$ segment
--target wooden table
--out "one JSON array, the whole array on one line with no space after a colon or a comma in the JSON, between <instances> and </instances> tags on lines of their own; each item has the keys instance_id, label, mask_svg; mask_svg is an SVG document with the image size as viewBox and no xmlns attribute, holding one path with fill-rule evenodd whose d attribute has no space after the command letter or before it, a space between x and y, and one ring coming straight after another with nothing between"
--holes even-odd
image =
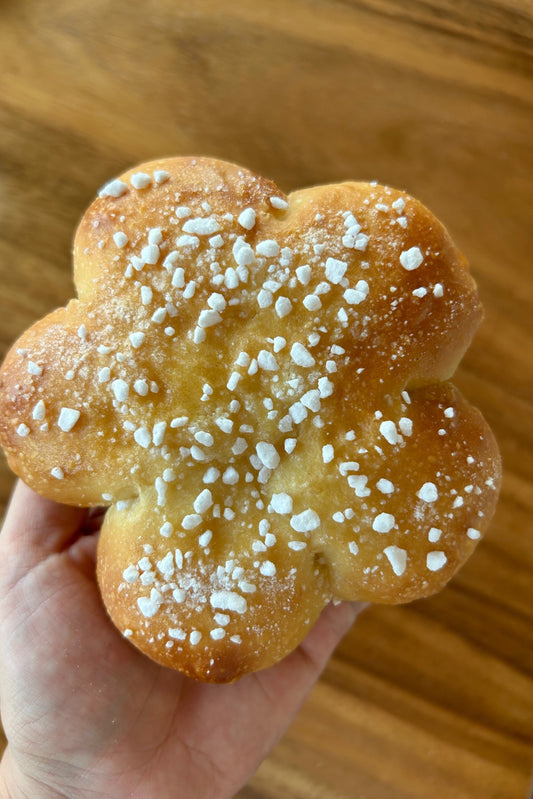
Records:
<instances>
[{"instance_id":1,"label":"wooden table","mask_svg":"<svg viewBox=\"0 0 533 799\"><path fill-rule=\"evenodd\" d=\"M136 162L165 154L208 154L237 161L275 179L286 191L307 184L353 178L374 179L401 187L422 199L444 221L471 262L485 307L486 319L455 380L483 411L500 441L506 473L500 503L491 531L460 575L438 597L403 607L374 607L366 612L342 644L293 726L238 799L391 799L524 799L533 765L533 384L532 372L533 286L531 213L533 166L532 4L530 0L405 0L266 0L190 0L148 0L138 4L122 0L4 0L0 4L0 339L2 354L24 327L72 295L70 249L75 224L103 181ZM1 499L5 503L13 480L2 460L0 476Z\"/></svg>"}]
</instances>

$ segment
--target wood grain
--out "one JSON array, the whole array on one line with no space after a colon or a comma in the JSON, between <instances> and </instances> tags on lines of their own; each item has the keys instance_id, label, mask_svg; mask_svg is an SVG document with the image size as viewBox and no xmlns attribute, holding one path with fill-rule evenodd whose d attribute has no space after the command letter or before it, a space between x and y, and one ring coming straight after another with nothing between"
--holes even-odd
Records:
<instances>
[{"instance_id":1,"label":"wood grain","mask_svg":"<svg viewBox=\"0 0 533 799\"><path fill-rule=\"evenodd\" d=\"M0 12L0 354L34 320L72 296L70 249L76 222L104 180L136 162L161 155L197 153L238 161L276 180L286 190L310 184L349 178L376 179L404 189L422 199L444 221L471 262L485 307L485 320L457 375L457 383L483 411L501 443L505 472L503 492L492 530L461 574L436 598L399 608L372 607L345 639L294 725L240 795L238 799L390 799L425 799L430 796L460 799L521 799L527 795L533 761L533 391L532 367L533 287L531 210L533 167L533 4L528 0L296 0L242 1L199 0L195 2L104 0L2 0ZM0 471L0 499L5 504L13 481L3 461Z\"/></svg>"}]
</instances>

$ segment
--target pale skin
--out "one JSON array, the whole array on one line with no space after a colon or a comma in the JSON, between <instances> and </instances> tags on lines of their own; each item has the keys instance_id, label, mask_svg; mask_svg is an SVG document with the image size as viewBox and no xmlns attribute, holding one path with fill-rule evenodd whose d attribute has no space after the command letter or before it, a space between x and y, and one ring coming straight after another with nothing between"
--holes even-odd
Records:
<instances>
[{"instance_id":1,"label":"pale skin","mask_svg":"<svg viewBox=\"0 0 533 799\"><path fill-rule=\"evenodd\" d=\"M364 606L357 604L329 605L301 646L281 663L228 685L205 685L155 664L126 641L109 621L101 601L95 578L95 559L99 517L41 498L19 481L15 489L0 537L0 702L2 721L8 743L0 768L0 799L181 799L230 799L244 785L287 728L316 682L333 651Z\"/></svg>"}]
</instances>

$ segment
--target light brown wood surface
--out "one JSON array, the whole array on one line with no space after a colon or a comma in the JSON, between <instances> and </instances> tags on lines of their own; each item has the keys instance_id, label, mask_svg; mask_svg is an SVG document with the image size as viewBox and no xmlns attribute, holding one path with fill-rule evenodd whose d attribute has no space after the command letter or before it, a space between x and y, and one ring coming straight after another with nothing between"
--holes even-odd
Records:
<instances>
[{"instance_id":1,"label":"light brown wood surface","mask_svg":"<svg viewBox=\"0 0 533 799\"><path fill-rule=\"evenodd\" d=\"M141 160L171 154L205 154L236 161L276 180L284 190L347 178L376 179L418 195L445 223L470 261L485 305L485 321L455 380L491 422L502 448L505 474L501 499L491 531L460 575L437 597L403 607L374 607L364 614L336 652L321 681L287 734L240 795L238 799L492 799L523 799L527 795L533 763L533 243L531 212L533 205L533 5L531 0L262 0L145 0L144 4L123 0L0 0L0 356L24 328L72 295L70 248L76 222L103 181ZM0 500L6 502L13 479L2 459L0 470Z\"/></svg>"}]
</instances>

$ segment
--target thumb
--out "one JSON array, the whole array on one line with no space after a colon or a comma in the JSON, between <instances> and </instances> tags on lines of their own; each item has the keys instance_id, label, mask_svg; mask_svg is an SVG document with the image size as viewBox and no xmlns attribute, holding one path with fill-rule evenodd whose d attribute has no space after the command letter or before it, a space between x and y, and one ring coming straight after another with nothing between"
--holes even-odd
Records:
<instances>
[{"instance_id":1,"label":"thumb","mask_svg":"<svg viewBox=\"0 0 533 799\"><path fill-rule=\"evenodd\" d=\"M26 573L49 556L60 552L70 545L77 534L86 515L87 510L63 505L38 495L19 480L16 484L8 507L0 537L0 579L4 579L5 574L9 575L8 582L13 585Z\"/></svg>"}]
</instances>

